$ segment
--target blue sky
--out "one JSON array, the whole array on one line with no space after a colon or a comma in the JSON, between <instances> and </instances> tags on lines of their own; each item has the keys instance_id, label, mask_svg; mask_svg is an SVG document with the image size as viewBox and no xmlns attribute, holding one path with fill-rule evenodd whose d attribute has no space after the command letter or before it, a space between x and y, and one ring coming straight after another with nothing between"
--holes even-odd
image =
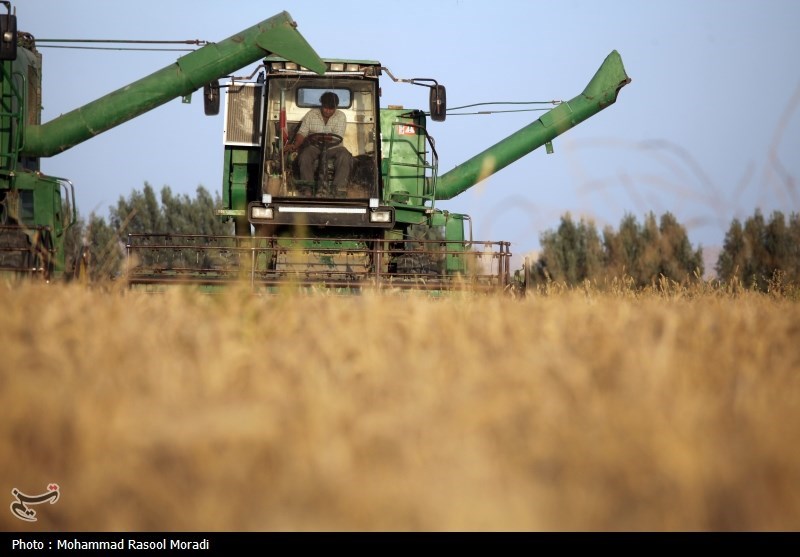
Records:
<instances>
[{"instance_id":1,"label":"blue sky","mask_svg":"<svg viewBox=\"0 0 800 557\"><path fill-rule=\"evenodd\" d=\"M568 100L581 92L608 53L618 49L632 82L622 90L617 103L555 140L555 154L536 151L440 207L473 216L475 239L511 241L515 255L537 250L541 232L555 228L565 212L616 228L626 212L642 220L646 212L672 212L688 229L693 245L720 246L733 217L745 219L758 207L767 215L777 208L787 214L800 211L800 62L800 2L793 0L541 1L415 0L368 2L174 0L123 2L28 0L16 2L19 28L39 38L192 39L218 41L286 9L320 56L379 60L397 76L434 78L446 86L449 106L492 101ZM222 117L204 117L199 96L188 106L176 100L41 163L43 172L74 181L80 213L107 215L108 207L147 181L158 190L168 184L174 192L193 194L199 184L216 193L222 181ZM42 48L44 123L174 62L181 53L73 50ZM538 117L535 112L451 117L444 123L430 122L443 173ZM427 90L386 80L381 103L427 108Z\"/></svg>"}]
</instances>

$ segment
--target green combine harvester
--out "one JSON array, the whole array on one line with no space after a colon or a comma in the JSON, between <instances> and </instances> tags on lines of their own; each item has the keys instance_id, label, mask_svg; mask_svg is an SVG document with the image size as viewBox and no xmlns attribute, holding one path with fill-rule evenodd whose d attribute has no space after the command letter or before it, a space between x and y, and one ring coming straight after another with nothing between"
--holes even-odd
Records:
<instances>
[{"instance_id":1,"label":"green combine harvester","mask_svg":"<svg viewBox=\"0 0 800 557\"><path fill-rule=\"evenodd\" d=\"M221 285L246 279L256 290L277 288L285 284L353 290L368 286L444 291L458 288L500 290L512 287L509 242L473 240L469 216L446 211L438 206L508 165L557 137L616 101L619 89L630 82L617 51L610 53L581 95L558 105L527 126L446 173L439 175L437 151L426 122L446 120L446 89L433 78L398 79L377 60L321 59L297 30L290 14L283 12L225 40L198 49L165 68L45 124L41 124L41 59L32 36L19 31L9 2L1 2L9 13L0 15L0 55L2 102L0 117L0 272L52 279L65 277L64 233L75 221L74 186L66 179L41 174L40 158L50 157L171 100L202 90L206 115L218 114L224 90L223 174L221 219L234 221L232 236L178 235L163 231L128 236L126 279L132 287L160 290L171 284ZM428 88L430 104L427 111L396 106L380 107L380 78L385 74L393 80ZM332 92L345 121L342 133L298 133L308 111L319 111ZM249 78L229 78L235 71L261 61ZM313 148L317 157L304 157L304 150Z\"/></svg>"}]
</instances>

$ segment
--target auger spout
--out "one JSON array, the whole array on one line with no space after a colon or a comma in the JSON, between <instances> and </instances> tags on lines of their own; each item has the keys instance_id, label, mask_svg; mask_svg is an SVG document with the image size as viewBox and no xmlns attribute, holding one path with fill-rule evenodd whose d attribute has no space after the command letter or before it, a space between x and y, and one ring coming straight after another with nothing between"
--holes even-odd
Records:
<instances>
[{"instance_id":1,"label":"auger spout","mask_svg":"<svg viewBox=\"0 0 800 557\"><path fill-rule=\"evenodd\" d=\"M59 153L176 98L187 95L201 88L206 84L232 73L263 58L268 54L276 54L301 65L319 74L325 72L325 65L314 50L296 29L296 24L287 12L282 12L220 42L209 44L180 58L173 64L42 125L28 125L24 132L22 154L31 157L48 157Z\"/></svg>"},{"instance_id":2,"label":"auger spout","mask_svg":"<svg viewBox=\"0 0 800 557\"><path fill-rule=\"evenodd\" d=\"M538 119L510 136L440 176L436 186L435 196L436 200L445 200L453 198L486 178L552 140L566 131L594 115L615 102L620 89L631 81L625 72L621 57L616 50L610 53L582 93L569 101L556 106Z\"/></svg>"}]
</instances>

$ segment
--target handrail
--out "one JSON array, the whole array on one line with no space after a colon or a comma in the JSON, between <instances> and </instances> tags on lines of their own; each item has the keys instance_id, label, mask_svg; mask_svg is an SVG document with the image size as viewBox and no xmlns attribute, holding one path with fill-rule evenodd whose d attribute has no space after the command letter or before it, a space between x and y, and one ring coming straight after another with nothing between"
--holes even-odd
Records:
<instances>
[{"instance_id":1,"label":"handrail","mask_svg":"<svg viewBox=\"0 0 800 557\"><path fill-rule=\"evenodd\" d=\"M385 190L389 192L392 178L404 178L404 176L392 176L392 167L402 167L415 168L423 172L418 177L423 181L423 194L419 195L409 193L403 194L408 197L422 200L422 205L425 206L426 202L430 202L430 209L434 209L435 199L435 191L438 174L438 157L433 140L428 133L425 127L417 124L395 120L391 126L391 132L389 140L388 161ZM431 152L431 160L429 164L425 155L426 151L419 151L414 146L417 156L417 160L422 160L423 164L416 164L404 162L396 162L393 155L394 143L400 141L396 136L396 131L399 126L404 126L416 129L424 138L430 146ZM431 177L426 176L426 170L431 170Z\"/></svg>"},{"instance_id":2,"label":"handrail","mask_svg":"<svg viewBox=\"0 0 800 557\"><path fill-rule=\"evenodd\" d=\"M11 118L10 124L13 129L13 133L8 134L10 144L7 151L0 151L0 158L8 158L8 164L0 164L1 169L13 172L16 168L16 165L22 145L23 123L23 109L27 104L27 85L26 78L20 71L14 71L9 74L5 63L0 65L0 71L2 71L2 81L8 83L12 93L17 102L17 111L0 112L0 118ZM21 94L14 82L14 77L19 77L22 82L22 92ZM13 125L15 121L17 125Z\"/></svg>"},{"instance_id":3,"label":"handrail","mask_svg":"<svg viewBox=\"0 0 800 557\"><path fill-rule=\"evenodd\" d=\"M187 283L196 284L214 284L247 280L253 287L294 283L360 288L367 285L446 290L469 288L480 290L504 288L510 284L510 243L491 241L462 241L439 239L403 239L303 238L214 236L187 234L129 234L126 249L127 280L131 284Z\"/></svg>"}]
</instances>

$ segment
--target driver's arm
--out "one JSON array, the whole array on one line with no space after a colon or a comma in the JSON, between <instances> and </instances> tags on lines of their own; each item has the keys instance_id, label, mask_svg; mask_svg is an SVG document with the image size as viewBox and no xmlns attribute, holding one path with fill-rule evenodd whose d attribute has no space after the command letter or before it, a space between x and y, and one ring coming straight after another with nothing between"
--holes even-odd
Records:
<instances>
[{"instance_id":1,"label":"driver's arm","mask_svg":"<svg viewBox=\"0 0 800 557\"><path fill-rule=\"evenodd\" d=\"M289 143L285 148L286 151L290 152L298 150L302 145L305 139L304 135L298 132L295 136L293 142Z\"/></svg>"},{"instance_id":2,"label":"driver's arm","mask_svg":"<svg viewBox=\"0 0 800 557\"><path fill-rule=\"evenodd\" d=\"M300 126L294 137L292 142L285 146L285 151L290 152L298 150L303 143L308 133L310 127L309 120L310 111L302 118Z\"/></svg>"}]
</instances>

